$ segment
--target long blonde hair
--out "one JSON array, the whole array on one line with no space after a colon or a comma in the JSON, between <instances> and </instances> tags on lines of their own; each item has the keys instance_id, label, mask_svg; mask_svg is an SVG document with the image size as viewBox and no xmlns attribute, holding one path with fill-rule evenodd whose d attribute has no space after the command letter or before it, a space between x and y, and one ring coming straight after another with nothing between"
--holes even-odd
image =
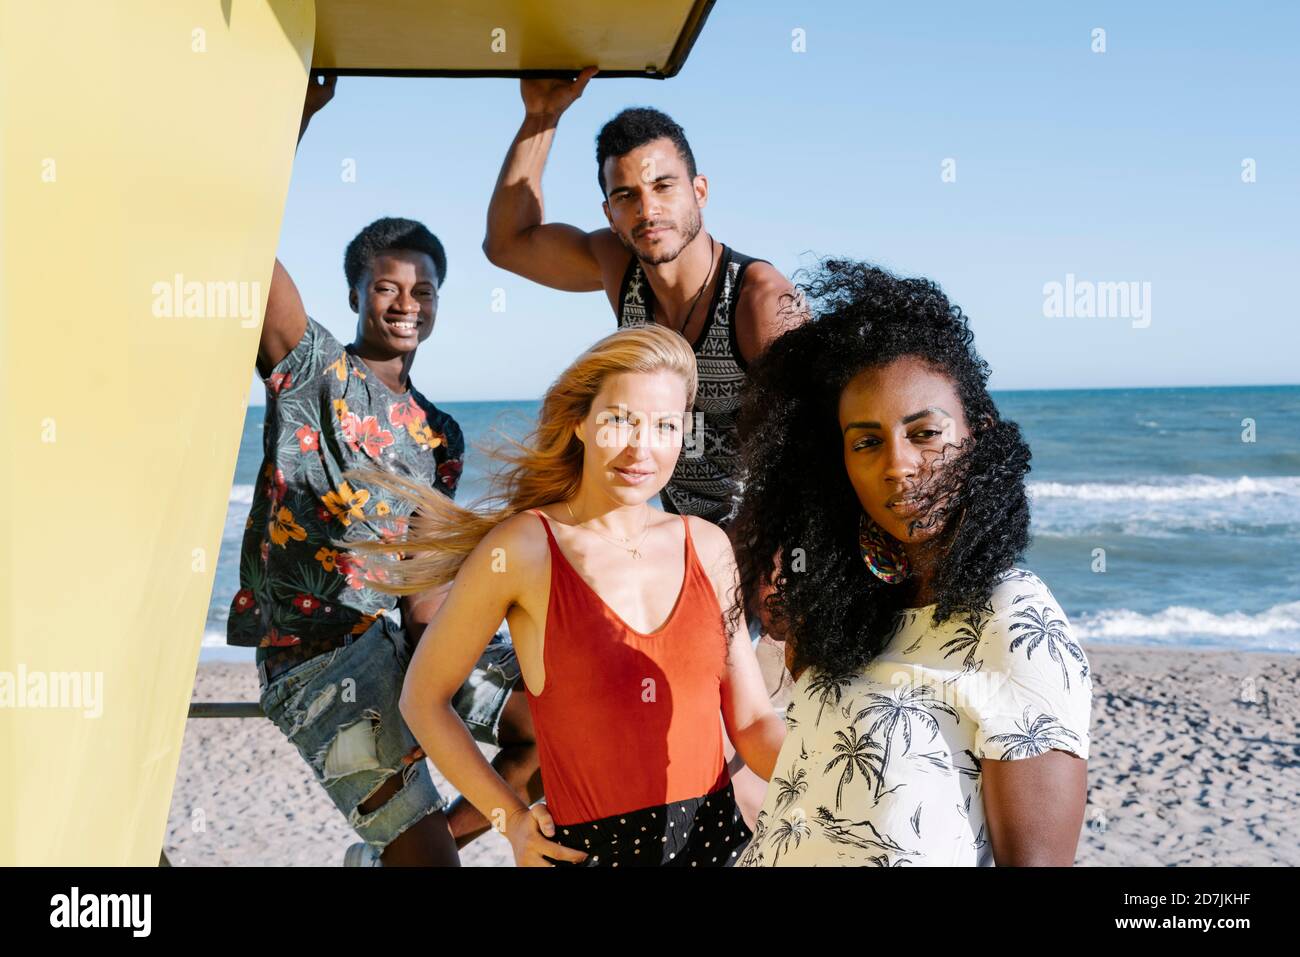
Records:
<instances>
[{"instance_id":1,"label":"long blonde hair","mask_svg":"<svg viewBox=\"0 0 1300 957\"><path fill-rule=\"evenodd\" d=\"M370 553L368 587L392 594L411 594L452 581L467 557L491 530L518 512L566 500L578 492L583 471L584 446L573 429L588 416L593 402L608 377L622 373L650 373L666 370L680 375L686 387L686 417L689 422L698 383L694 350L681 335L657 324L623 328L599 340L579 356L545 391L535 430L521 443L503 435L508 445L481 450L504 467L493 476L490 492L466 508L440 492L389 472L370 469L348 472L356 480L385 488L414 507L404 535L385 541L352 541L344 543L350 550Z\"/></svg>"}]
</instances>

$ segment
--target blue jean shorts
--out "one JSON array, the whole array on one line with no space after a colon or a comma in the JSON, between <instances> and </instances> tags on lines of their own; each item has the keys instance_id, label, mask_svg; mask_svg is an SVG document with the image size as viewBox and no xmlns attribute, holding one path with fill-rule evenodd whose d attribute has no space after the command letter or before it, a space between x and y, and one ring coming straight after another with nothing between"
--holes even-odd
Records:
<instances>
[{"instance_id":1,"label":"blue jean shorts","mask_svg":"<svg viewBox=\"0 0 1300 957\"><path fill-rule=\"evenodd\" d=\"M277 676L261 693L260 706L308 763L320 784L357 834L378 851L430 813L443 810L448 803L434 785L427 762L418 752L419 745L400 714L398 705L409 658L404 632L397 623L381 615L365 634L350 644L314 657ZM523 685L512 643L500 633L493 637L472 673L453 700L453 705L476 741L497 746L501 716L510 693ZM403 786L379 808L367 814L357 808L398 771L403 774Z\"/></svg>"}]
</instances>

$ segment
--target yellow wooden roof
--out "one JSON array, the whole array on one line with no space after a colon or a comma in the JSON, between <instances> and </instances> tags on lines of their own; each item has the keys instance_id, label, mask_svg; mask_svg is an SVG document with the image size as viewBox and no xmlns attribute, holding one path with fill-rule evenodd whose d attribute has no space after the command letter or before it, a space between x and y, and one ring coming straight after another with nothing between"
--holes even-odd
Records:
<instances>
[{"instance_id":1,"label":"yellow wooden roof","mask_svg":"<svg viewBox=\"0 0 1300 957\"><path fill-rule=\"evenodd\" d=\"M428 0L318 0L313 68L344 75L502 76L568 74L590 63L599 66L603 76L643 76L663 78L675 75L684 62L715 0L476 0L456 3Z\"/></svg>"}]
</instances>

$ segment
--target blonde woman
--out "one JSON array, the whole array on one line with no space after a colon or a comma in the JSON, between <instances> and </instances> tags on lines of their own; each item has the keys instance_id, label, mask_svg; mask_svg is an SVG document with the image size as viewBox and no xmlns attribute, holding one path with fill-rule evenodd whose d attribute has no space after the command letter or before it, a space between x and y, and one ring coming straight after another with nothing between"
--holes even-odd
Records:
<instances>
[{"instance_id":1,"label":"blonde woman","mask_svg":"<svg viewBox=\"0 0 1300 957\"><path fill-rule=\"evenodd\" d=\"M724 758L722 725L746 763L766 780L784 739L784 724L770 705L743 619L728 629L722 612L738 583L731 545L722 529L698 517L667 514L648 505L674 473L697 384L695 356L683 337L660 326L618 330L583 353L546 392L534 435L501 457L508 462L483 510L471 510L392 476L366 478L411 498L419 510L403 540L369 549L395 592L415 592L455 581L410 661L399 710L421 745L450 782L508 836L518 865L730 866L751 836L735 804ZM503 617L509 625L526 687L547 801L529 808L486 761L451 704ZM398 547L404 558L381 554Z\"/></svg>"}]
</instances>

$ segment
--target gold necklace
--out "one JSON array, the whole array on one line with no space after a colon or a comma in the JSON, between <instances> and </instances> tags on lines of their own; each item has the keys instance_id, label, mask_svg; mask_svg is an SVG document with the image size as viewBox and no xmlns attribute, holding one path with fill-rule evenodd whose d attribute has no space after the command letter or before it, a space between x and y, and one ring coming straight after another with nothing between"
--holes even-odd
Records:
<instances>
[{"instance_id":1,"label":"gold necklace","mask_svg":"<svg viewBox=\"0 0 1300 957\"><path fill-rule=\"evenodd\" d=\"M566 499L565 504L575 525L593 533L626 551L630 552L634 559L639 559L643 557L638 547L648 532L649 512L647 508L645 525L637 541L637 545L630 548L625 544L629 539L616 540L578 522L569 503Z\"/></svg>"}]
</instances>

